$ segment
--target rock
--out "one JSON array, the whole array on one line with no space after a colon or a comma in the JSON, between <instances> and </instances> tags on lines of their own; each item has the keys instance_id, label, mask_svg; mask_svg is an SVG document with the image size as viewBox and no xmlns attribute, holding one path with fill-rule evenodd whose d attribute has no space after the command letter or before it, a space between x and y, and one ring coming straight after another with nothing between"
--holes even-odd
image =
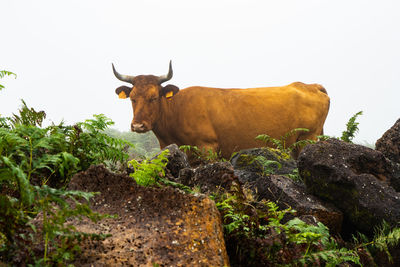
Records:
<instances>
[{"instance_id":1,"label":"rock","mask_svg":"<svg viewBox=\"0 0 400 267\"><path fill-rule=\"evenodd\" d=\"M369 234L373 232L374 228L384 220L392 225L396 225L400 220L400 194L395 191L389 184L396 184L399 178L395 176L395 172L393 166L389 160L385 158L381 152L362 146L343 142L336 139L329 139L329 140L306 146L301 153L298 162L299 171L304 180L308 190L325 201L330 202L342 211L344 216L344 226L350 231L357 230Z\"/></svg>"},{"instance_id":2,"label":"rock","mask_svg":"<svg viewBox=\"0 0 400 267\"><path fill-rule=\"evenodd\" d=\"M380 139L378 139L375 145L375 149L383 153L386 157L394 162L399 163L400 165L400 119L396 121L396 123L387 131L386 131Z\"/></svg>"},{"instance_id":3,"label":"rock","mask_svg":"<svg viewBox=\"0 0 400 267\"><path fill-rule=\"evenodd\" d=\"M332 205L322 202L317 198L306 192L305 186L281 175L288 174L293 174L297 166L296 161L284 154L282 154L275 150L268 148L257 148L253 149L242 150L232 157L231 162L235 169L235 175L239 176L239 181L243 183L247 183L254 193L258 200L264 199L274 201L282 210L290 207L297 211L296 216L302 217L313 216L319 221L323 223L334 233L340 232L343 218L341 212ZM280 169L276 164L271 165L271 170L275 175L265 175L264 168L256 159L259 155L268 160L278 162L282 165ZM290 215L286 220L291 219Z\"/></svg>"},{"instance_id":4,"label":"rock","mask_svg":"<svg viewBox=\"0 0 400 267\"><path fill-rule=\"evenodd\" d=\"M305 187L295 183L290 179L284 176L274 175L269 176L261 176L254 182L250 183L250 186L255 193L256 191L258 200L264 199L274 201L282 210L290 207L297 211L296 216L306 218L310 216L314 217L328 227L332 233L339 233L341 229L343 217L342 213L336 208L333 205L323 202L314 196L307 193ZM294 216L289 216L286 220L292 219Z\"/></svg>"},{"instance_id":5,"label":"rock","mask_svg":"<svg viewBox=\"0 0 400 267\"><path fill-rule=\"evenodd\" d=\"M168 169L173 177L178 177L179 173L180 170L186 168L190 168L188 158L186 154L180 150L176 144L171 144L166 147L161 151L163 151L167 149L169 150L169 153L167 157L168 159L167 169Z\"/></svg>"},{"instance_id":6,"label":"rock","mask_svg":"<svg viewBox=\"0 0 400 267\"><path fill-rule=\"evenodd\" d=\"M248 182L253 181L258 178L258 174L264 174L262 173L270 174L271 173L280 175L291 174L297 168L296 161L286 154L281 153L277 150L269 148L256 148L254 149L248 149L240 151L231 158L231 162L235 170L235 174L239 177L240 182ZM272 161L269 166L265 167L256 157L263 157L265 160ZM273 163L272 162L278 162L279 166ZM271 171L268 173L266 171Z\"/></svg>"},{"instance_id":7,"label":"rock","mask_svg":"<svg viewBox=\"0 0 400 267\"><path fill-rule=\"evenodd\" d=\"M228 266L229 262L226 252L220 215L213 201L203 195L190 195L170 187L159 188L143 187L136 185L133 179L125 175L111 173L102 166L92 166L86 171L77 174L72 178L69 189L74 190L96 191L102 193L94 198L91 203L93 210L98 212L118 215L117 219L105 219L96 224L86 220L81 221L77 220L72 222L76 227L78 231L112 234L112 236L102 241L85 242L80 256L77 257L73 263L77 266L153 266L157 265L164 266Z\"/></svg>"},{"instance_id":8,"label":"rock","mask_svg":"<svg viewBox=\"0 0 400 267\"><path fill-rule=\"evenodd\" d=\"M199 186L202 193L206 193L215 192L221 187L229 190L233 180L235 179L234 174L233 166L228 162L215 162L217 163L212 163L198 167L195 169L185 169L181 170L179 177L176 182L192 187Z\"/></svg>"}]
</instances>

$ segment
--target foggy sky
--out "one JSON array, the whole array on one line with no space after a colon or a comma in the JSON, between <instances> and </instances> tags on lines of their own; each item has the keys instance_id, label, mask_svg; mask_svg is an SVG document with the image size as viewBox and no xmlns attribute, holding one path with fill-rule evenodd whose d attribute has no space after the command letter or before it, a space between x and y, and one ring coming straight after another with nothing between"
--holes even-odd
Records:
<instances>
[{"instance_id":1,"label":"foggy sky","mask_svg":"<svg viewBox=\"0 0 400 267\"><path fill-rule=\"evenodd\" d=\"M115 88L124 84L114 77L111 67L112 62L120 73L132 75L145 74L163 75L167 73L169 59L173 62L174 76L170 82L182 88L194 85L227 88L241 88L285 85L295 81L321 84L326 88L331 99L331 107L325 126L325 135L340 136L349 118L361 109L364 113L359 119L360 131L356 137L356 141L373 143L400 118L399 103L400 22L398 1L326 1L322 0L262 1L247 0L159 1L54 1L5 0L0 3L0 68L12 71L18 75L17 79L8 77L0 81L6 88L0 92L0 115L7 116L17 111L23 97L29 106L46 111L48 118L57 123L63 119L68 124L90 118L94 114L103 113L117 123L114 127L128 132L132 115L131 101L118 99L114 92Z\"/></svg>"}]
</instances>

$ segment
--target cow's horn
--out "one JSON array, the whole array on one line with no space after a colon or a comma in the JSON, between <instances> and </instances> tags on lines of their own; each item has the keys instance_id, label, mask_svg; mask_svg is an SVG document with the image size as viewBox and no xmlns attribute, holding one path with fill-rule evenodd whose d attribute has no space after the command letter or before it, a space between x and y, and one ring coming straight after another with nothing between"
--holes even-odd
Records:
<instances>
[{"instance_id":1,"label":"cow's horn","mask_svg":"<svg viewBox=\"0 0 400 267\"><path fill-rule=\"evenodd\" d=\"M165 75L159 76L159 84L160 84L167 81L171 79L173 75L172 65L172 61L170 60L169 66L169 70L167 75Z\"/></svg>"},{"instance_id":2,"label":"cow's horn","mask_svg":"<svg viewBox=\"0 0 400 267\"><path fill-rule=\"evenodd\" d=\"M114 65L112 64L113 71L116 78L122 81L127 82L133 84L133 79L134 81L135 76L123 75L119 74L115 69Z\"/></svg>"}]
</instances>

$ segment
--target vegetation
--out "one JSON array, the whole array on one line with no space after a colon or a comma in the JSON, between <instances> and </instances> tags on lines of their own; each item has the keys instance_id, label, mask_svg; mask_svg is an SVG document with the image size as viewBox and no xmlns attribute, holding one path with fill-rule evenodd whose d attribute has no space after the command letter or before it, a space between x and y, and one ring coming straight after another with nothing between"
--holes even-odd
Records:
<instances>
[{"instance_id":1,"label":"vegetation","mask_svg":"<svg viewBox=\"0 0 400 267\"><path fill-rule=\"evenodd\" d=\"M279 139L273 138L266 134L260 135L256 137L256 140L260 140L267 146L271 144L275 146L275 148L272 148L271 151L275 152L278 156L284 160L288 160L291 156L294 150L300 149L309 144L315 143L315 140L300 140L295 142L291 145L287 147L287 140L297 132L308 132L309 130L305 128L297 128L288 132L283 136ZM258 156L253 160L263 167L264 175L275 174L276 170L281 168L282 164L275 160L269 160L262 156ZM298 172L298 170L296 167L291 173L284 175L297 182L301 181L301 178ZM319 136L318 139L325 139L327 136Z\"/></svg>"},{"instance_id":2,"label":"vegetation","mask_svg":"<svg viewBox=\"0 0 400 267\"><path fill-rule=\"evenodd\" d=\"M156 185L161 178L165 176L165 168L168 162L167 156L169 152L168 149L162 151L159 155L154 158L149 160L147 159L140 162L134 159L129 161L129 165L131 165L134 169L134 173L131 173L130 176L133 177L137 184L144 186Z\"/></svg>"},{"instance_id":3,"label":"vegetation","mask_svg":"<svg viewBox=\"0 0 400 267\"><path fill-rule=\"evenodd\" d=\"M253 162L256 162L262 167L264 176L265 175L268 175L273 174L276 170L277 169L281 169L282 165L282 164L277 161L273 160L269 160L267 159L263 156L258 156L256 157L255 157Z\"/></svg>"},{"instance_id":4,"label":"vegetation","mask_svg":"<svg viewBox=\"0 0 400 267\"><path fill-rule=\"evenodd\" d=\"M41 128L42 121L46 115L43 111L36 112L33 108L29 109L23 100L23 105L19 112L19 116L14 114L12 118L4 118L3 122L3 126L0 130L0 151L3 158L13 163L23 172L27 174L27 179L35 184L49 184L54 187L66 186L71 176L78 171L87 169L91 164L123 162L129 157L124 151L125 147L131 145L128 142L110 137L101 131L114 123L103 115L94 115L94 119L90 119L72 126L65 126L62 124Z\"/></svg>"},{"instance_id":5,"label":"vegetation","mask_svg":"<svg viewBox=\"0 0 400 267\"><path fill-rule=\"evenodd\" d=\"M165 176L165 169L168 162L168 158L169 150L167 149L162 151L157 155L151 159L147 159L139 161L134 159L128 162L128 165L132 166L135 171L129 175L136 181L136 183L142 186L172 186L180 189L186 192L194 194L195 190L187 186L168 180Z\"/></svg>"},{"instance_id":6,"label":"vegetation","mask_svg":"<svg viewBox=\"0 0 400 267\"><path fill-rule=\"evenodd\" d=\"M0 70L0 79L1 79L6 76L14 76L16 79L17 75L15 73L5 70ZM4 87L1 83L0 85L0 92L3 88L4 90Z\"/></svg>"},{"instance_id":7,"label":"vegetation","mask_svg":"<svg viewBox=\"0 0 400 267\"><path fill-rule=\"evenodd\" d=\"M219 152L213 151L210 147L207 151L205 148L200 149L196 146L187 145L183 145L178 148L192 157L193 157L201 163L203 164L215 162L219 161L224 160Z\"/></svg>"},{"instance_id":8,"label":"vegetation","mask_svg":"<svg viewBox=\"0 0 400 267\"><path fill-rule=\"evenodd\" d=\"M296 218L283 223L284 216L296 213L289 208L285 210L280 210L274 202L268 201L261 202L262 206L257 208L252 196L250 192L245 190L238 184L234 184L230 192L224 192L213 197L223 217L225 237L228 252L231 256L231 263L236 265L251 266L319 266L323 265L328 266L335 266L340 263L349 262L360 264L360 260L358 255L354 250L350 250L339 246L335 240L330 236L328 228L321 223L316 226L310 225Z\"/></svg>"},{"instance_id":9,"label":"vegetation","mask_svg":"<svg viewBox=\"0 0 400 267\"><path fill-rule=\"evenodd\" d=\"M310 140L300 140L295 142L289 146L287 144L288 139L292 136L298 132L308 132L309 130L310 129L302 128L297 128L290 131L285 134L279 139L272 138L272 137L266 134L258 135L255 140L259 140L265 143L266 146L269 146L271 144L275 146L281 153L284 153L288 155L295 149L299 149L303 147L308 144L315 142L316 141Z\"/></svg>"},{"instance_id":10,"label":"vegetation","mask_svg":"<svg viewBox=\"0 0 400 267\"><path fill-rule=\"evenodd\" d=\"M371 238L359 233L353 237L353 243L355 248L359 253L364 255L368 260L369 264L374 266L378 266L374 259L379 253L383 252L386 256L389 262L393 265L394 261L390 251L393 247L398 249L400 242L400 228L394 228L384 221L383 221L381 225L375 229L375 235Z\"/></svg>"},{"instance_id":11,"label":"vegetation","mask_svg":"<svg viewBox=\"0 0 400 267\"><path fill-rule=\"evenodd\" d=\"M79 232L71 225L66 224L67 219L87 217L94 222L106 216L93 212L89 207L89 200L95 194L76 191L66 190L70 178L78 171L87 169L91 164L108 164L126 161L128 156L124 151L124 147L131 145L127 142L110 137L102 132L114 123L103 115L94 115L94 119L90 119L72 126L66 126L62 123L43 128L41 126L46 114L42 111L37 112L23 101L22 106L18 113L9 118L1 118L0 138L0 254L2 261L17 264L16 259L26 263L30 262L43 267L65 262L72 259L75 252L79 251L79 244L84 238L105 239L104 235L87 234ZM31 223L36 219L41 219L42 223ZM44 253L36 249L44 246Z\"/></svg>"},{"instance_id":12,"label":"vegetation","mask_svg":"<svg viewBox=\"0 0 400 267\"><path fill-rule=\"evenodd\" d=\"M362 115L362 111L360 111L358 112L350 118L346 125L346 130L342 132L341 140L347 142L352 143L352 141L359 129L358 126L359 124L356 120L358 116Z\"/></svg>"}]
</instances>

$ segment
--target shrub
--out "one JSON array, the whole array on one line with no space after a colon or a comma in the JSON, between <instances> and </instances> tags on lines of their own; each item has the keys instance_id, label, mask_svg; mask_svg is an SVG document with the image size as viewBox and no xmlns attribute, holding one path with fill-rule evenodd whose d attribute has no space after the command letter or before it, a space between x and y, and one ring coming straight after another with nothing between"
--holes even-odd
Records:
<instances>
[{"instance_id":1,"label":"shrub","mask_svg":"<svg viewBox=\"0 0 400 267\"><path fill-rule=\"evenodd\" d=\"M6 127L0 127L0 155L8 159L18 165L22 172L27 173L27 179L34 184L48 184L54 187L66 186L74 173L81 170L85 170L92 164L124 162L129 156L124 151L125 146L131 146L131 144L125 141L110 137L103 132L108 126L113 125L113 122L102 114L98 115L94 115L94 119L90 119L72 126L64 126L63 123L43 128L40 127L46 115L43 111L36 112L33 108L29 109L23 100L23 105L19 112L19 116L14 114L12 118L6 118ZM2 165L0 165L0 173L2 169Z\"/></svg>"},{"instance_id":2,"label":"shrub","mask_svg":"<svg viewBox=\"0 0 400 267\"><path fill-rule=\"evenodd\" d=\"M42 111L38 112L31 108L23 101L23 105L18 114L13 114L12 118L2 118L0 131L0 253L2 261L6 262L21 263L31 262L37 259L37 252L33 250L33 245L39 243L38 238L41 232L43 238L44 254L36 263L40 265L52 265L72 258L74 252L78 251L78 245L82 238L105 238L101 235L91 235L77 232L73 226L68 226L64 223L70 218L77 218L86 217L95 221L105 216L90 211L88 203L94 193L89 193L52 188L47 185L65 188L73 174L80 170L84 170L92 164L123 161L129 156L122 149L130 143L104 135L103 130L114 123L103 115L94 115L94 118L73 126L53 125L43 128L41 126L46 114ZM30 221L40 215L44 218L42 228L37 230Z\"/></svg>"}]
</instances>

